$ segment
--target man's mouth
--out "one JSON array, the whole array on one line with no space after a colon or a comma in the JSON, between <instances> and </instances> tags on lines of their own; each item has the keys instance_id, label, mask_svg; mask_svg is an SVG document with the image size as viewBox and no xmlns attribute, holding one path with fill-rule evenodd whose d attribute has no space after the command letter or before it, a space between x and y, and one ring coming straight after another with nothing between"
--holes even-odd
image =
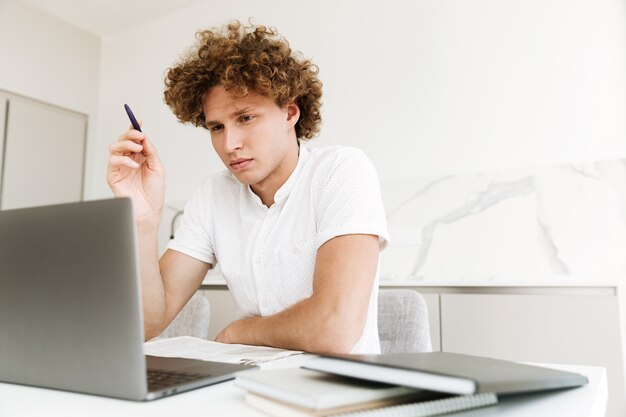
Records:
<instances>
[{"instance_id":1,"label":"man's mouth","mask_svg":"<svg viewBox=\"0 0 626 417\"><path fill-rule=\"evenodd\" d=\"M252 158L239 158L232 160L229 164L233 171L237 171L245 168L248 167L253 160Z\"/></svg>"}]
</instances>

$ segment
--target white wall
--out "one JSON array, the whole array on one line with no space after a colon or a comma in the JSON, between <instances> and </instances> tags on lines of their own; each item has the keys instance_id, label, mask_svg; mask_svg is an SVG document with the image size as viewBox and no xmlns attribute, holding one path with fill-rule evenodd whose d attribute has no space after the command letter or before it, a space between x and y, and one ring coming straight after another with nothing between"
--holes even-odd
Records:
<instances>
[{"instance_id":1,"label":"white wall","mask_svg":"<svg viewBox=\"0 0 626 417\"><path fill-rule=\"evenodd\" d=\"M371 2L321 0L312 7L287 1L221 3L205 2L102 39L11 0L0 0L0 88L88 114L90 118L86 197L96 198L110 195L105 179L107 147L128 124L121 105L128 101L145 123L145 130L152 136L168 169L168 201L178 204L187 198L204 175L222 168L203 130L178 124L162 101L163 76L167 67L193 42L194 31L238 17L277 26L294 47L319 64L325 88L323 133L311 145L344 144L363 148L375 162L382 179L431 176L541 164L566 163L623 157L626 153L625 12L622 0L558 0L517 2L496 0L454 1L388 1L381 7Z\"/></svg>"},{"instance_id":2,"label":"white wall","mask_svg":"<svg viewBox=\"0 0 626 417\"><path fill-rule=\"evenodd\" d=\"M251 16L258 22L277 26L294 47L317 62L325 86L323 134L315 141L319 145L339 143L361 147L373 158L383 178L429 175L622 157L626 154L624 117L626 110L624 79L625 17L623 0L533 0L527 1L477 0L466 2L447 0L372 2L322 0L306 7L300 2L243 0L236 2L206 2L104 39L99 134L101 152L127 125L121 106L127 100L137 109L169 168L168 197L173 200L185 199L201 176L220 167L203 132L178 126L162 101L162 79L166 68L192 43L194 31L235 18L246 19ZM106 190L102 183L95 187L96 193Z\"/></svg>"},{"instance_id":3,"label":"white wall","mask_svg":"<svg viewBox=\"0 0 626 417\"><path fill-rule=\"evenodd\" d=\"M179 125L162 101L164 71L192 44L194 31L237 18L276 26L292 46L317 62L325 89L322 134L311 145L343 144L361 147L372 157L382 179L440 175L542 164L567 163L626 156L625 39L625 12L622 0L532 0L526 1L478 0L462 2L452 0L386 1L319 1L305 6L302 2L244 0L236 2L205 2L103 39L98 137L98 160L94 167L94 195L110 195L104 181L107 145L129 125L121 105L127 101L144 121L145 130L157 145L168 172L167 201L177 203L186 199L204 176L221 168L204 130Z\"/></svg>"},{"instance_id":4,"label":"white wall","mask_svg":"<svg viewBox=\"0 0 626 417\"><path fill-rule=\"evenodd\" d=\"M89 116L86 182L86 196L91 195L90 186L95 147L91 145L95 142L97 102L100 62L100 38L13 0L0 0L0 89L59 106L85 114Z\"/></svg>"},{"instance_id":5,"label":"white wall","mask_svg":"<svg viewBox=\"0 0 626 417\"><path fill-rule=\"evenodd\" d=\"M163 80L166 69L193 43L195 31L236 18L276 26L292 46L317 62L325 89L322 134L311 145L344 144L362 148L371 156L383 179L439 175L541 164L565 163L626 156L625 126L625 23L624 2L619 0L534 0L522 2L494 0L456 1L450 0L390 1L385 3L323 0L308 8L299 2L246 0L226 3L205 2L103 39L97 154L92 195L110 195L104 179L107 146L129 125L121 105L127 101L144 121L144 129L156 144L167 169L167 201L178 205L189 197L202 177L221 168L204 130L178 124L162 100Z\"/></svg>"}]
</instances>

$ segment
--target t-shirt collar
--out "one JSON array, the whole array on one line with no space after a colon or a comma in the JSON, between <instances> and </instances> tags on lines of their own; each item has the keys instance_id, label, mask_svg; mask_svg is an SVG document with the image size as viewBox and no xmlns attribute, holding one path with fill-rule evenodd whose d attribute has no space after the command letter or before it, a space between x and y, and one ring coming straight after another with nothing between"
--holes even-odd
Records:
<instances>
[{"instance_id":1,"label":"t-shirt collar","mask_svg":"<svg viewBox=\"0 0 626 417\"><path fill-rule=\"evenodd\" d=\"M302 168L309 156L309 151L304 145L300 143L299 146L299 155L297 164L294 170L291 174L287 180L277 191L274 197L275 204L282 205L287 197L288 197L296 181Z\"/></svg>"}]
</instances>

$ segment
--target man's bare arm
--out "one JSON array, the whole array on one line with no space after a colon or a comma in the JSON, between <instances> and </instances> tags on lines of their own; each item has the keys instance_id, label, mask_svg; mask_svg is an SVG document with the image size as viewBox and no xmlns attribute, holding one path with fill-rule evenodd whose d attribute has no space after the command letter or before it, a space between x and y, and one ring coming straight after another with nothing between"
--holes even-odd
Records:
<instances>
[{"instance_id":1,"label":"man's bare arm","mask_svg":"<svg viewBox=\"0 0 626 417\"><path fill-rule=\"evenodd\" d=\"M161 334L199 287L211 265L173 250L167 250L157 263L147 253L142 256L142 265L144 325L144 331L145 341Z\"/></svg>"},{"instance_id":2,"label":"man's bare arm","mask_svg":"<svg viewBox=\"0 0 626 417\"><path fill-rule=\"evenodd\" d=\"M326 242L318 249L315 267L312 296L275 315L263 317L251 317L238 320L228 325L218 336L216 340L221 342L271 346L311 352L346 353L350 351L361 335L365 324L373 284L378 264L379 248L379 237L372 235L347 235L334 238Z\"/></svg>"},{"instance_id":3,"label":"man's bare arm","mask_svg":"<svg viewBox=\"0 0 626 417\"><path fill-rule=\"evenodd\" d=\"M110 155L107 170L107 181L115 196L132 198L137 224L139 253L142 287L142 300L144 316L144 336L146 340L159 335L171 321L198 288L210 265L174 251L167 251L159 262L158 255L158 231L161 218L165 191L165 172L155 147L144 133L132 127L108 147Z\"/></svg>"}]
</instances>

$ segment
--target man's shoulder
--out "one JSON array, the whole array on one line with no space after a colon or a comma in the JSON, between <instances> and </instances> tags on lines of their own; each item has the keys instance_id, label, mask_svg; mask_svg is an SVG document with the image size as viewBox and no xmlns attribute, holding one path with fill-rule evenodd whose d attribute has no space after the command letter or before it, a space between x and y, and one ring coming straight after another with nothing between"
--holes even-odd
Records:
<instances>
[{"instance_id":1,"label":"man's shoulder","mask_svg":"<svg viewBox=\"0 0 626 417\"><path fill-rule=\"evenodd\" d=\"M372 175L375 170L371 161L363 151L356 148L345 146L330 146L310 149L310 155L307 162L306 176L310 182L312 189L319 190L328 189L332 189L348 182L352 182L351 178L359 178Z\"/></svg>"}]
</instances>

